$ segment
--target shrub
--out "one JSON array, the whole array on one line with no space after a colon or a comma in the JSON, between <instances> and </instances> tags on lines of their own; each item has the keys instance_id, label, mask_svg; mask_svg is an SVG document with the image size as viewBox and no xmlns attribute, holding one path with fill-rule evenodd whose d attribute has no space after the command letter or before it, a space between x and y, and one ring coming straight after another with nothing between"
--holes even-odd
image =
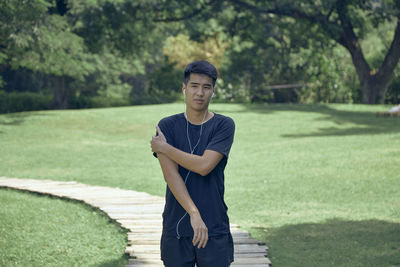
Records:
<instances>
[{"instance_id":1,"label":"shrub","mask_svg":"<svg viewBox=\"0 0 400 267\"><path fill-rule=\"evenodd\" d=\"M26 111L40 110L44 110L49 109L49 103L51 102L52 96L29 92L15 92L7 93L4 91L0 91L0 113L8 113Z\"/></svg>"}]
</instances>

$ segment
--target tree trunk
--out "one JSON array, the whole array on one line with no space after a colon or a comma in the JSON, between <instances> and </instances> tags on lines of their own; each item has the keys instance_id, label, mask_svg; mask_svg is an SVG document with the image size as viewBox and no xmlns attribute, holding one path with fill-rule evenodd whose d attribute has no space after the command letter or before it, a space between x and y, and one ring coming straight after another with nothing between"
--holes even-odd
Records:
<instances>
[{"instance_id":1,"label":"tree trunk","mask_svg":"<svg viewBox=\"0 0 400 267\"><path fill-rule=\"evenodd\" d=\"M383 104L385 99L385 95L388 87L393 78L395 69L400 59L400 18L398 18L394 36L390 47L380 68L372 71L366 60L362 51L361 46L355 34L350 20L345 11L346 7L343 0L341 5L339 5L338 10L339 17L341 21L341 26L343 31L338 43L342 45L350 52L352 59L354 65L360 81L362 89L363 99L362 99L365 104Z\"/></svg>"},{"instance_id":2,"label":"tree trunk","mask_svg":"<svg viewBox=\"0 0 400 267\"><path fill-rule=\"evenodd\" d=\"M50 105L51 109L67 109L68 107L68 90L65 83L65 79L64 76L53 76L52 79L53 95L53 99Z\"/></svg>"},{"instance_id":3,"label":"tree trunk","mask_svg":"<svg viewBox=\"0 0 400 267\"><path fill-rule=\"evenodd\" d=\"M383 104L384 102L387 89L391 80L383 81L377 81L376 77L374 76L370 76L362 85L362 89L363 103L368 104Z\"/></svg>"}]
</instances>

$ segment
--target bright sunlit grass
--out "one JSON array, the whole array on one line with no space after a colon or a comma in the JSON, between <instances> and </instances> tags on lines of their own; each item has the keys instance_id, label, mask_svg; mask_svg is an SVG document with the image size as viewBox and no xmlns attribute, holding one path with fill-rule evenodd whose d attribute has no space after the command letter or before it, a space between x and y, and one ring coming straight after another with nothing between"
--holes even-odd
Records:
<instances>
[{"instance_id":1,"label":"bright sunlit grass","mask_svg":"<svg viewBox=\"0 0 400 267\"><path fill-rule=\"evenodd\" d=\"M399 196L400 180L400 118L377 118L374 112L388 110L388 106L346 105L260 105L212 104L210 110L232 117L237 125L235 139L226 171L226 197L231 221L251 231L253 235L267 243L274 266L398 266L400 262L400 200ZM147 192L163 196L165 191L165 184L157 161L151 154L149 141L155 132L155 125L163 117L184 111L184 104L168 104L105 109L27 112L0 116L0 176L41 179L72 180L89 184L104 185Z\"/></svg>"}]
</instances>

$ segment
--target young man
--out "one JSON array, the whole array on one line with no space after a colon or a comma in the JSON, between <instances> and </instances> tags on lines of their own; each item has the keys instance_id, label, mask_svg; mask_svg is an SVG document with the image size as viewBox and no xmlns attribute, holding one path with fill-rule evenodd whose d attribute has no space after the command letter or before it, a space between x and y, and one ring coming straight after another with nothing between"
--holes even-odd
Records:
<instances>
[{"instance_id":1,"label":"young man","mask_svg":"<svg viewBox=\"0 0 400 267\"><path fill-rule=\"evenodd\" d=\"M233 242L229 226L229 219L227 215L227 207L224 201L224 171L234 136L235 126L231 118L208 111L208 107L215 90L215 83L217 79L217 71L213 65L206 61L196 61L187 66L184 73L184 81L182 87L186 105L186 112L167 117L161 120L156 128L158 135L152 137L151 145L154 155L158 158L167 186L165 208L163 214L163 230L161 240L161 258L167 267L200 267L222 267L229 266L233 260Z\"/></svg>"}]
</instances>

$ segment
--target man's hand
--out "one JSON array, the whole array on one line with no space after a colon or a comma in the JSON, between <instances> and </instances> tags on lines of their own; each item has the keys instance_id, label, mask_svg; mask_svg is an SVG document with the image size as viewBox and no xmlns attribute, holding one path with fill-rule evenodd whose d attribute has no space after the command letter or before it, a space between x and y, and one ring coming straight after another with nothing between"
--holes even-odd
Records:
<instances>
[{"instance_id":1,"label":"man's hand","mask_svg":"<svg viewBox=\"0 0 400 267\"><path fill-rule=\"evenodd\" d=\"M156 130L158 134L158 136L152 136L152 139L150 143L151 143L152 151L153 152L159 153L163 153L163 148L166 143L167 145L166 139L164 135L160 129L159 126L156 126Z\"/></svg>"},{"instance_id":2,"label":"man's hand","mask_svg":"<svg viewBox=\"0 0 400 267\"><path fill-rule=\"evenodd\" d=\"M194 232L194 236L192 241L193 245L198 247L199 248L205 248L208 241L208 230L199 213L197 212L193 212L195 213L190 214L190 221Z\"/></svg>"}]
</instances>

